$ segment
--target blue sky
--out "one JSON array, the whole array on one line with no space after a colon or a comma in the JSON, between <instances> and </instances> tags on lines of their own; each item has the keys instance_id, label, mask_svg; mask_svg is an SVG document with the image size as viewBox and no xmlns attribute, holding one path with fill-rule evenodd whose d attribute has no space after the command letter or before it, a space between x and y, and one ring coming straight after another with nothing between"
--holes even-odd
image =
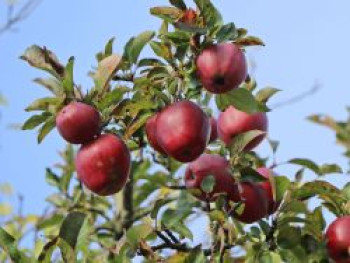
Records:
<instances>
[{"instance_id":1,"label":"blue sky","mask_svg":"<svg viewBox=\"0 0 350 263\"><path fill-rule=\"evenodd\" d=\"M287 1L269 0L225 1L214 1L227 22L234 21L237 26L249 29L250 34L261 37L267 45L263 48L249 48L247 55L257 65L254 73L261 88L268 85L284 90L272 100L272 104L287 100L310 89L317 81L322 87L319 92L295 104L278 109L269 114L270 128L270 137L281 141L278 160L283 161L295 157L307 157L319 163L336 162L346 169L347 161L341 155L343 148L334 145L335 139L332 133L305 120L306 116L316 113L327 113L339 119L345 119L346 115L345 107L349 102L348 84L350 53L348 49L350 18L349 14L350 2L346 0L331 1L319 0L304 1L300 0ZM95 63L94 55L101 49L110 37L116 36L115 50L121 52L124 44L130 37L148 29L157 29L160 21L148 14L149 7L159 5L168 5L166 0L148 1L141 0L125 1L74 1L63 0L59 1L44 1L30 18L20 25L18 33L10 33L0 36L0 69L1 81L0 92L7 97L10 105L1 109L0 132L0 159L1 165L0 182L10 182L16 190L24 195L24 211L40 213L45 205L45 197L53 190L45 182L45 168L58 161L57 151L65 145L55 130L41 145L37 145L35 132L16 131L8 128L11 123L22 123L29 115L22 110L33 100L47 95L46 91L30 81L44 74L30 67L17 58L31 44L44 45L55 51L61 60L66 61L70 55L76 56L75 80L86 88L90 87L92 83L86 74ZM329 175L328 179L340 186L349 180L349 176ZM276 171L292 176L295 168L286 166ZM258 150L263 156L270 153L266 142Z\"/></svg>"}]
</instances>

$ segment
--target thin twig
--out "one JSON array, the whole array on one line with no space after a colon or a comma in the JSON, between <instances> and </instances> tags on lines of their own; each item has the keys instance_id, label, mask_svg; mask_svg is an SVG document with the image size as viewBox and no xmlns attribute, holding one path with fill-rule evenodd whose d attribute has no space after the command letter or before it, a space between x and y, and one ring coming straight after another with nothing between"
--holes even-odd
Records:
<instances>
[{"instance_id":1,"label":"thin twig","mask_svg":"<svg viewBox=\"0 0 350 263\"><path fill-rule=\"evenodd\" d=\"M285 101L280 102L273 105L271 107L273 110L277 108L279 108L293 104L298 102L304 99L309 96L313 95L314 94L321 89L321 85L320 84L316 82L311 89L308 90L292 98Z\"/></svg>"},{"instance_id":2,"label":"thin twig","mask_svg":"<svg viewBox=\"0 0 350 263\"><path fill-rule=\"evenodd\" d=\"M5 23L0 27L0 35L8 31L14 30L13 29L13 27L20 22L28 18L33 12L37 7L41 1L42 0L28 0L16 13L14 10L14 4L9 4L7 14L7 19Z\"/></svg>"}]
</instances>

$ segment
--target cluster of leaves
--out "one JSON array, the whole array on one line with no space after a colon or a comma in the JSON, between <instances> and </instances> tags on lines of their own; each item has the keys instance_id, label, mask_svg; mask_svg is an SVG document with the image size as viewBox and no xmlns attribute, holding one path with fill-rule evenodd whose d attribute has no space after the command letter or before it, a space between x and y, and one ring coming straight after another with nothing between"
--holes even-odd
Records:
<instances>
[{"instance_id":1,"label":"cluster of leaves","mask_svg":"<svg viewBox=\"0 0 350 263\"><path fill-rule=\"evenodd\" d=\"M56 189L56 193L47 198L51 208L43 215L33 221L35 232L41 234L42 238L37 238L34 250L19 250L20 237L24 234L5 225L0 230L0 245L6 253L0 255L21 262L47 262L63 260L69 262L131 262L130 257L143 256L147 262L205 262L209 259L213 262L307 262L327 260L322 235L325 225L322 206L339 216L350 213L349 186L341 190L320 179L306 183L301 179L305 168L320 176L331 173L341 173L341 168L333 164L319 165L308 159L295 158L286 163L303 167L296 172L294 181L284 175L271 177L274 199L282 204L275 214L261 220L256 225L246 226L235 219L226 211L227 203L225 196L220 196L215 203L200 203L182 184L183 167L181 163L154 152L145 142L144 125L148 118L165 106L179 100L192 99L209 113L212 100L220 111L231 105L240 110L250 113L270 111L266 103L278 90L270 87L258 90L255 80L249 77L239 88L227 93L215 96L203 90L196 76L195 59L202 49L214 43L231 42L244 47L264 44L259 38L247 35L247 31L231 23L225 24L219 12L209 0L195 0L196 8L189 24L186 15L189 9L182 0L170 0L171 7L156 7L151 9L151 14L162 19L162 24L158 32L146 31L130 39L125 46L122 57L113 53L113 38L96 57L98 65L90 74L93 80L93 87L84 94L81 87L75 83L73 75L74 57L70 58L64 66L49 49L36 46L29 47L21 58L33 66L48 72L52 76L34 80L51 92L53 96L38 99L26 108L28 112L37 112L24 123L23 130L39 128L38 142L42 141L55 126L55 116L63 106L74 100L83 101L97 108L102 115L104 132L112 132L124 138L133 156L131 178L124 190L113 197L107 198L96 196L87 191L75 178L74 158L75 150L71 145L62 153L63 163L54 168L46 170L46 181ZM262 133L258 131L251 131L236 137L227 148L218 141L208 147L207 152L220 154L229 158L236 181L247 180L257 182L265 180L253 169L271 162L272 169L278 167L275 157L279 142L270 141L273 155L271 159L262 159L255 152L244 153L244 147ZM193 232L188 223L202 216L208 220L209 246L193 243ZM211 175L202 182L202 190L209 193L216 183ZM322 205L311 210L307 206L307 201L314 197L323 201ZM139 58L145 45L150 46L156 57ZM238 255L231 255L230 250L238 246L242 253ZM239 203L232 206L238 214L242 207Z\"/></svg>"}]
</instances>

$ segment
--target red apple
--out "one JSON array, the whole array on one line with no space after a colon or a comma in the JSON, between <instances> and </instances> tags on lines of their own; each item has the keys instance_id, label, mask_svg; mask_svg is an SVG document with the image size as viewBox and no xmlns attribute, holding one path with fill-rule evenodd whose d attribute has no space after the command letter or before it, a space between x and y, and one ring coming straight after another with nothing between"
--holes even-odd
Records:
<instances>
[{"instance_id":1,"label":"red apple","mask_svg":"<svg viewBox=\"0 0 350 263\"><path fill-rule=\"evenodd\" d=\"M237 45L230 43L224 43L220 44L214 45L204 49L200 55L196 58L197 73L205 89L215 94L224 93L237 87L247 78L247 68L245 56L241 49Z\"/></svg>"},{"instance_id":2,"label":"red apple","mask_svg":"<svg viewBox=\"0 0 350 263\"><path fill-rule=\"evenodd\" d=\"M326 232L326 243L329 256L337 263L350 263L350 214L339 218L330 224Z\"/></svg>"},{"instance_id":3,"label":"red apple","mask_svg":"<svg viewBox=\"0 0 350 263\"><path fill-rule=\"evenodd\" d=\"M98 111L93 107L84 103L78 102L72 102L66 106L60 111L56 117L56 125L59 132L64 139L70 143L75 144L83 144L88 142L92 140L99 135L100 131L100 116Z\"/></svg>"},{"instance_id":4,"label":"red apple","mask_svg":"<svg viewBox=\"0 0 350 263\"><path fill-rule=\"evenodd\" d=\"M157 151L163 154L165 154L164 150L161 148L158 142L157 136L156 125L158 114L157 112L156 114L151 117L147 120L145 128L146 132L147 138L151 146Z\"/></svg>"},{"instance_id":5,"label":"red apple","mask_svg":"<svg viewBox=\"0 0 350 263\"><path fill-rule=\"evenodd\" d=\"M123 141L117 136L110 134L104 134L95 140L82 146L77 155L75 160L76 168L79 180L89 189L96 194L104 196L114 194L121 190L126 183L129 176L131 163L129 150Z\"/></svg>"},{"instance_id":6,"label":"red apple","mask_svg":"<svg viewBox=\"0 0 350 263\"><path fill-rule=\"evenodd\" d=\"M212 142L216 140L218 136L217 127L217 122L215 118L213 117L211 117L210 120L211 129L210 138L209 142Z\"/></svg>"},{"instance_id":7,"label":"red apple","mask_svg":"<svg viewBox=\"0 0 350 263\"><path fill-rule=\"evenodd\" d=\"M270 215L274 213L278 208L280 204L280 202L276 202L273 197L273 191L272 186L269 180L269 177L274 175L271 173L273 172L269 169L264 167L261 167L257 169L258 174L259 173L267 179L266 181L262 182L261 182L257 185L260 185L265 192L268 198L268 214Z\"/></svg>"},{"instance_id":8,"label":"red apple","mask_svg":"<svg viewBox=\"0 0 350 263\"><path fill-rule=\"evenodd\" d=\"M268 122L266 114L261 112L253 114L249 114L238 110L232 106L229 106L225 111L220 113L218 120L218 135L221 140L227 145L229 145L233 137L241 133L247 132L251 130L260 130L266 132L268 128ZM256 138L252 141L245 147L245 151L249 151L256 147L263 140L265 136L261 135Z\"/></svg>"},{"instance_id":9,"label":"red apple","mask_svg":"<svg viewBox=\"0 0 350 263\"><path fill-rule=\"evenodd\" d=\"M214 201L219 193L228 193L232 187L235 187L235 182L231 174L229 166L229 162L223 157L219 155L213 154L202 154L199 158L189 164L187 167L185 175L185 184L188 189L195 189L199 190L200 194L198 196L196 193L196 197L204 201ZM212 192L208 193L202 191L201 186L203 179L208 176L213 176L215 179L215 184Z\"/></svg>"},{"instance_id":10,"label":"red apple","mask_svg":"<svg viewBox=\"0 0 350 263\"><path fill-rule=\"evenodd\" d=\"M184 100L184 101L177 102L162 110L157 118L157 125L156 125L158 144L168 155L181 162L189 162L194 160L200 156L204 151L208 143L210 135L210 126L209 119L202 109L193 102Z\"/></svg>"},{"instance_id":11,"label":"red apple","mask_svg":"<svg viewBox=\"0 0 350 263\"><path fill-rule=\"evenodd\" d=\"M252 182L242 182L241 184L242 194L234 188L229 192L229 200L236 202L242 202L245 206L242 214L235 213L234 216L235 218L242 222L247 223L252 223L257 221L261 219L267 215L268 207L267 197L261 187L256 184Z\"/></svg>"}]
</instances>

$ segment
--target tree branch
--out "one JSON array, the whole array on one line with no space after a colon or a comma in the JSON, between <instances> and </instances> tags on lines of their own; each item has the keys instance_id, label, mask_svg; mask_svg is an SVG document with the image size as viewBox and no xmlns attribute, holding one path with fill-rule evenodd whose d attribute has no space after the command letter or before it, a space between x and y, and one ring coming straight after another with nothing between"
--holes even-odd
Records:
<instances>
[{"instance_id":1,"label":"tree branch","mask_svg":"<svg viewBox=\"0 0 350 263\"><path fill-rule=\"evenodd\" d=\"M9 4L8 6L7 15L7 19L5 23L1 26L0 27L0 35L3 34L8 31L13 30L13 27L20 22L28 18L33 12L37 7L40 4L41 0L28 0L16 13L14 10L14 4Z\"/></svg>"}]
</instances>

